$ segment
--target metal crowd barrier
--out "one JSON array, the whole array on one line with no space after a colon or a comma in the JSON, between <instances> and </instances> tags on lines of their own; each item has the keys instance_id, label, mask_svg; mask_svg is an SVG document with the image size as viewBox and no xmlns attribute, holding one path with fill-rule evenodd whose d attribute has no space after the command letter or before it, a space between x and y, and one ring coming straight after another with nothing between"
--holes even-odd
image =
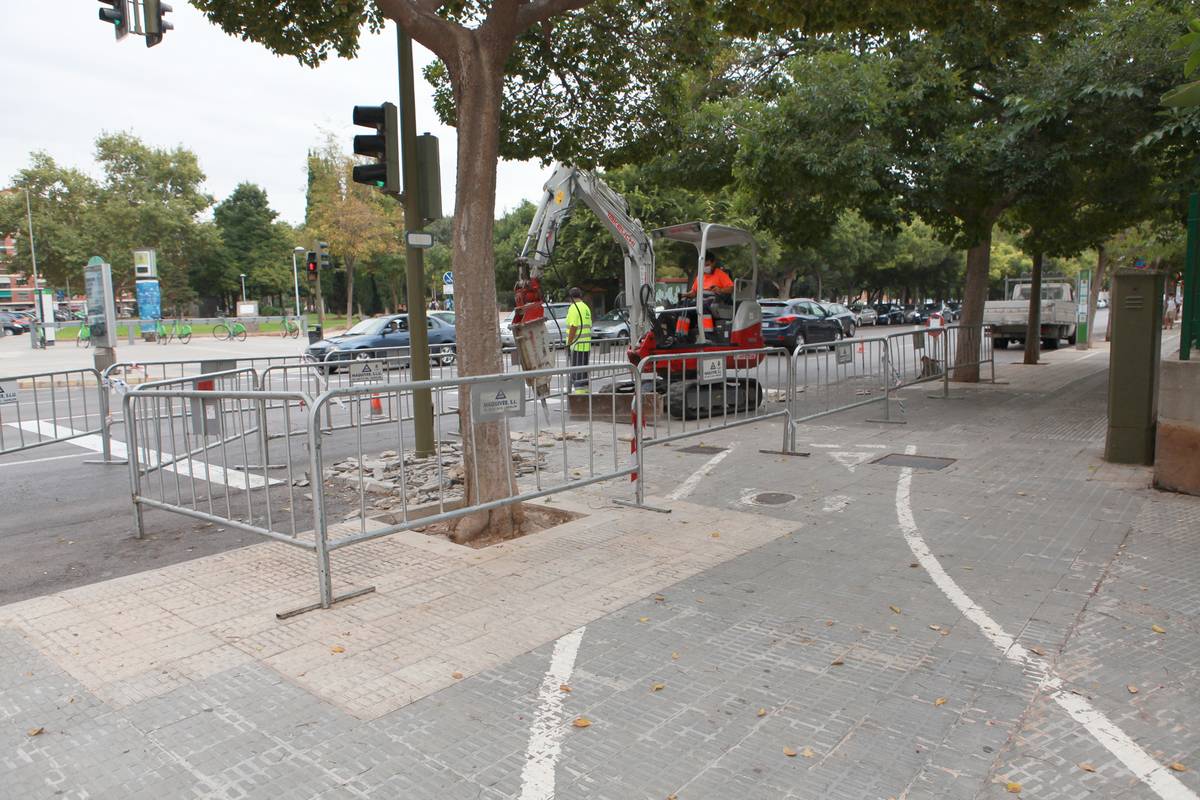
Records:
<instances>
[{"instance_id":1,"label":"metal crowd barrier","mask_svg":"<svg viewBox=\"0 0 1200 800\"><path fill-rule=\"evenodd\" d=\"M104 457L108 459L109 439L103 435L108 414L108 393L100 373L94 367L0 377L0 456L45 445L101 434Z\"/></svg>"},{"instance_id":2,"label":"metal crowd barrier","mask_svg":"<svg viewBox=\"0 0 1200 800\"><path fill-rule=\"evenodd\" d=\"M792 355L795 388L792 401L792 422L800 423L832 413L886 401L891 377L888 338L841 340L830 344L809 344L797 346Z\"/></svg>"},{"instance_id":3,"label":"metal crowd barrier","mask_svg":"<svg viewBox=\"0 0 1200 800\"><path fill-rule=\"evenodd\" d=\"M633 474L637 469L617 431L630 423L620 405L637 373L628 363L554 368L527 373L400 382L390 380L330 387L321 392L245 389L248 380L261 387L272 380L324 380L320 365L275 365L257 377L248 368L136 386L125 395L131 487L138 536L143 535L145 508L163 510L252 532L315 551L321 608L343 598L333 597L329 552L400 531L442 522ZM485 503L464 497L467 470L478 486L480 437L490 429L513 449L506 476L510 496ZM415 433L410 417L399 413L380 421L385 402L397 410L411 406L413 392L429 390L435 409L432 452L415 453ZM463 436L459 406L472 409L473 427ZM572 382L589 384L590 394L570 395ZM530 386L540 379L551 391L540 398ZM334 408L338 424L329 429L322 420ZM211 382L209 390L197 390L196 381Z\"/></svg>"},{"instance_id":4,"label":"metal crowd barrier","mask_svg":"<svg viewBox=\"0 0 1200 800\"><path fill-rule=\"evenodd\" d=\"M951 325L892 334L879 338L845 339L835 343L801 345L793 353L795 387L792 404L793 422L797 423L875 403L883 403L882 422L903 422L904 403L895 393L900 389L920 383L942 381L942 398L949 397L949 386L953 371L962 367L990 365L990 381L995 382L994 356L986 327ZM899 404L900 418L893 418L891 407L893 399Z\"/></svg>"},{"instance_id":5,"label":"metal crowd barrier","mask_svg":"<svg viewBox=\"0 0 1200 800\"><path fill-rule=\"evenodd\" d=\"M762 349L737 351L735 355L660 354L642 360L638 365L640 376L635 407L641 415L639 455L647 447L717 430L731 428L777 417L790 420L790 398L794 383L793 362L786 348L767 347ZM784 426L783 452L790 452L790 424Z\"/></svg>"}]
</instances>

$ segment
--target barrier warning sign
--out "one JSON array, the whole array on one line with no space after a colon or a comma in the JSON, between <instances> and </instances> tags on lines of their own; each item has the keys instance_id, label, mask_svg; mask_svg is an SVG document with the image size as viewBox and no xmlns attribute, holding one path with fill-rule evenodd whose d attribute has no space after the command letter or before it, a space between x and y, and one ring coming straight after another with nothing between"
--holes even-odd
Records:
<instances>
[{"instance_id":1,"label":"barrier warning sign","mask_svg":"<svg viewBox=\"0 0 1200 800\"><path fill-rule=\"evenodd\" d=\"M509 417L523 416L525 412L525 390L524 382L520 377L512 379L483 382L471 386L472 417L474 421L493 421Z\"/></svg>"},{"instance_id":2,"label":"barrier warning sign","mask_svg":"<svg viewBox=\"0 0 1200 800\"><path fill-rule=\"evenodd\" d=\"M15 382L9 383L0 383L0 405L9 404L17 403L17 386Z\"/></svg>"},{"instance_id":3,"label":"barrier warning sign","mask_svg":"<svg viewBox=\"0 0 1200 800\"><path fill-rule=\"evenodd\" d=\"M351 384L379 382L383 380L383 363L375 361L353 361L349 368L349 379Z\"/></svg>"},{"instance_id":4,"label":"barrier warning sign","mask_svg":"<svg viewBox=\"0 0 1200 800\"><path fill-rule=\"evenodd\" d=\"M725 357L721 356L699 359L699 382L703 384L718 382L723 381L725 377Z\"/></svg>"},{"instance_id":5,"label":"barrier warning sign","mask_svg":"<svg viewBox=\"0 0 1200 800\"><path fill-rule=\"evenodd\" d=\"M849 342L840 342L835 345L836 355L836 363L840 365L853 363L853 344Z\"/></svg>"}]
</instances>

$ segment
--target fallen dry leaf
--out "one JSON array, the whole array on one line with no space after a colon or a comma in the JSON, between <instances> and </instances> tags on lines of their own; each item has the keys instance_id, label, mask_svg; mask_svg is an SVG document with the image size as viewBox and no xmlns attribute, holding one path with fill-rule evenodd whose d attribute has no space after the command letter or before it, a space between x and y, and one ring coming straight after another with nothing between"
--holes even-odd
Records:
<instances>
[{"instance_id":1,"label":"fallen dry leaf","mask_svg":"<svg viewBox=\"0 0 1200 800\"><path fill-rule=\"evenodd\" d=\"M565 684L560 684L559 688L560 692L569 693L573 690L569 685Z\"/></svg>"},{"instance_id":2,"label":"fallen dry leaf","mask_svg":"<svg viewBox=\"0 0 1200 800\"><path fill-rule=\"evenodd\" d=\"M835 624L834 620L830 619L831 620L826 620L825 624L827 627L831 627Z\"/></svg>"},{"instance_id":3,"label":"fallen dry leaf","mask_svg":"<svg viewBox=\"0 0 1200 800\"><path fill-rule=\"evenodd\" d=\"M1006 786L1006 792L1017 794L1021 792L1022 790L1021 784L1014 782L1009 782Z\"/></svg>"},{"instance_id":4,"label":"fallen dry leaf","mask_svg":"<svg viewBox=\"0 0 1200 800\"><path fill-rule=\"evenodd\" d=\"M464 677L463 673L456 671L452 673L452 678L456 680L460 680Z\"/></svg>"},{"instance_id":5,"label":"fallen dry leaf","mask_svg":"<svg viewBox=\"0 0 1200 800\"><path fill-rule=\"evenodd\" d=\"M1179 762L1174 762L1169 765L1170 769L1177 772L1183 772L1187 771L1187 767Z\"/></svg>"},{"instance_id":6,"label":"fallen dry leaf","mask_svg":"<svg viewBox=\"0 0 1200 800\"><path fill-rule=\"evenodd\" d=\"M811 748L806 746L801 752L801 755L806 758L813 758L815 754Z\"/></svg>"},{"instance_id":7,"label":"fallen dry leaf","mask_svg":"<svg viewBox=\"0 0 1200 800\"><path fill-rule=\"evenodd\" d=\"M573 721L572 725L577 728L586 728L591 726L591 721L583 717L579 717Z\"/></svg>"},{"instance_id":8,"label":"fallen dry leaf","mask_svg":"<svg viewBox=\"0 0 1200 800\"><path fill-rule=\"evenodd\" d=\"M840 657L831 662L831 666L839 666L844 665L844 660Z\"/></svg>"},{"instance_id":9,"label":"fallen dry leaf","mask_svg":"<svg viewBox=\"0 0 1200 800\"><path fill-rule=\"evenodd\" d=\"M660 595L656 595L655 598L654 598L656 602L665 602L666 599L665 596Z\"/></svg>"},{"instance_id":10,"label":"fallen dry leaf","mask_svg":"<svg viewBox=\"0 0 1200 800\"><path fill-rule=\"evenodd\" d=\"M917 562L911 562L909 565L910 568L917 568L919 567L919 563Z\"/></svg>"},{"instance_id":11,"label":"fallen dry leaf","mask_svg":"<svg viewBox=\"0 0 1200 800\"><path fill-rule=\"evenodd\" d=\"M335 645L330 648L331 653L338 654L345 652L345 648L340 645Z\"/></svg>"},{"instance_id":12,"label":"fallen dry leaf","mask_svg":"<svg viewBox=\"0 0 1200 800\"><path fill-rule=\"evenodd\" d=\"M643 617L639 617L639 622L644 623L645 623L651 620L648 616L641 616Z\"/></svg>"},{"instance_id":13,"label":"fallen dry leaf","mask_svg":"<svg viewBox=\"0 0 1200 800\"><path fill-rule=\"evenodd\" d=\"M899 630L898 626L894 625L889 625L888 627L890 632L898 632Z\"/></svg>"},{"instance_id":14,"label":"fallen dry leaf","mask_svg":"<svg viewBox=\"0 0 1200 800\"><path fill-rule=\"evenodd\" d=\"M664 689L666 685L663 683L654 683L651 687L651 692L658 692Z\"/></svg>"},{"instance_id":15,"label":"fallen dry leaf","mask_svg":"<svg viewBox=\"0 0 1200 800\"><path fill-rule=\"evenodd\" d=\"M898 614L902 614L901 609L897 606L893 605L889 605L889 608L893 613Z\"/></svg>"},{"instance_id":16,"label":"fallen dry leaf","mask_svg":"<svg viewBox=\"0 0 1200 800\"><path fill-rule=\"evenodd\" d=\"M710 537L715 539L720 538L720 533L716 531L715 531L711 533L710 532Z\"/></svg>"},{"instance_id":17,"label":"fallen dry leaf","mask_svg":"<svg viewBox=\"0 0 1200 800\"><path fill-rule=\"evenodd\" d=\"M938 697L934 702L934 706L940 706L944 705L947 701L947 697Z\"/></svg>"},{"instance_id":18,"label":"fallen dry leaf","mask_svg":"<svg viewBox=\"0 0 1200 800\"><path fill-rule=\"evenodd\" d=\"M941 626L937 624L930 624L928 626L930 630L937 631L941 630Z\"/></svg>"},{"instance_id":19,"label":"fallen dry leaf","mask_svg":"<svg viewBox=\"0 0 1200 800\"><path fill-rule=\"evenodd\" d=\"M38 727L27 730L27 736L32 737L40 735L45 731L44 727Z\"/></svg>"},{"instance_id":20,"label":"fallen dry leaf","mask_svg":"<svg viewBox=\"0 0 1200 800\"><path fill-rule=\"evenodd\" d=\"M764 717L767 713L766 709L764 708L759 708L757 712L757 716L760 717Z\"/></svg>"},{"instance_id":21,"label":"fallen dry leaf","mask_svg":"<svg viewBox=\"0 0 1200 800\"><path fill-rule=\"evenodd\" d=\"M667 796L666 800L678 800L677 795L673 794Z\"/></svg>"},{"instance_id":22,"label":"fallen dry leaf","mask_svg":"<svg viewBox=\"0 0 1200 800\"><path fill-rule=\"evenodd\" d=\"M1040 656L1045 656L1046 654L1045 650L1036 646L1032 646L1028 649L1034 653Z\"/></svg>"},{"instance_id":23,"label":"fallen dry leaf","mask_svg":"<svg viewBox=\"0 0 1200 800\"><path fill-rule=\"evenodd\" d=\"M785 747L782 752L788 757L794 757L798 755L797 751L789 747Z\"/></svg>"},{"instance_id":24,"label":"fallen dry leaf","mask_svg":"<svg viewBox=\"0 0 1200 800\"><path fill-rule=\"evenodd\" d=\"M1126 687L1128 692L1131 694L1136 694L1140 691L1136 685L1131 684Z\"/></svg>"},{"instance_id":25,"label":"fallen dry leaf","mask_svg":"<svg viewBox=\"0 0 1200 800\"><path fill-rule=\"evenodd\" d=\"M1026 492L1022 491L1018 491L1017 494L1019 496L1026 496Z\"/></svg>"},{"instance_id":26,"label":"fallen dry leaf","mask_svg":"<svg viewBox=\"0 0 1200 800\"><path fill-rule=\"evenodd\" d=\"M678 652L673 652L671 655L672 660L678 660L680 657L680 653Z\"/></svg>"},{"instance_id":27,"label":"fallen dry leaf","mask_svg":"<svg viewBox=\"0 0 1200 800\"><path fill-rule=\"evenodd\" d=\"M1088 762L1078 763L1078 767L1082 770L1093 774L1096 770L1095 766Z\"/></svg>"},{"instance_id":28,"label":"fallen dry leaf","mask_svg":"<svg viewBox=\"0 0 1200 800\"><path fill-rule=\"evenodd\" d=\"M1152 631L1159 634L1165 634L1166 630L1162 627L1156 624L1152 625Z\"/></svg>"}]
</instances>

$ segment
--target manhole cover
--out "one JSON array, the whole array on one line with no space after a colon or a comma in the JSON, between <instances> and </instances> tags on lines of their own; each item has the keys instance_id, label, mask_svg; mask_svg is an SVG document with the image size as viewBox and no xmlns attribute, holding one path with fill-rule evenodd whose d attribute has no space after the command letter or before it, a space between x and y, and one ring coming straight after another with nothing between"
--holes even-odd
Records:
<instances>
[{"instance_id":1,"label":"manhole cover","mask_svg":"<svg viewBox=\"0 0 1200 800\"><path fill-rule=\"evenodd\" d=\"M723 452L728 448L708 445L694 445L686 448L681 448L678 452L691 454L712 455Z\"/></svg>"},{"instance_id":2,"label":"manhole cover","mask_svg":"<svg viewBox=\"0 0 1200 800\"><path fill-rule=\"evenodd\" d=\"M940 457L924 456L893 453L886 455L871 462L871 463L889 466L905 467L935 470L940 470L954 463L956 459Z\"/></svg>"},{"instance_id":3,"label":"manhole cover","mask_svg":"<svg viewBox=\"0 0 1200 800\"><path fill-rule=\"evenodd\" d=\"M752 502L761 505L783 505L791 502L795 500L796 496L788 493L776 492L765 492L756 494L752 498Z\"/></svg>"}]
</instances>

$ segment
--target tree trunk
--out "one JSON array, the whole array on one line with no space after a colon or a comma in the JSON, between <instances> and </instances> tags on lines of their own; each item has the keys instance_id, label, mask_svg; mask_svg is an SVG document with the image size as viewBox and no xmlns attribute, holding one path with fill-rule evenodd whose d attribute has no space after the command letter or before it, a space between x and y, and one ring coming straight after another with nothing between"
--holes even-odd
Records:
<instances>
[{"instance_id":1,"label":"tree trunk","mask_svg":"<svg viewBox=\"0 0 1200 800\"><path fill-rule=\"evenodd\" d=\"M1097 266L1089 290L1087 318L1087 339L1080 342L1086 349L1090 349L1090 342L1093 337L1093 329L1099 294L1108 264L1107 254L1104 245L1100 245L1097 249Z\"/></svg>"},{"instance_id":2,"label":"tree trunk","mask_svg":"<svg viewBox=\"0 0 1200 800\"><path fill-rule=\"evenodd\" d=\"M781 276L779 280L775 283L780 299L788 299L791 295L791 287L798 271L797 269L792 269Z\"/></svg>"},{"instance_id":3,"label":"tree trunk","mask_svg":"<svg viewBox=\"0 0 1200 800\"><path fill-rule=\"evenodd\" d=\"M353 323L354 278L354 268L355 264L353 258L347 257L345 260L347 292L347 302L346 307L347 327L351 327Z\"/></svg>"},{"instance_id":4,"label":"tree trunk","mask_svg":"<svg viewBox=\"0 0 1200 800\"><path fill-rule=\"evenodd\" d=\"M500 106L504 58L486 51L501 44L475 34L470 37L471 50L460 45L457 65L451 65L458 120L456 195L451 261L456 278L455 298L459 372L463 376L502 373L496 300L493 237ZM459 417L463 441L466 503L477 504L513 496L516 487L506 426L498 422L472 423L468 387L460 388ZM512 505L459 518L451 537L454 542L468 542L486 533L503 536L519 528L524 518L519 506Z\"/></svg>"},{"instance_id":5,"label":"tree trunk","mask_svg":"<svg viewBox=\"0 0 1200 800\"><path fill-rule=\"evenodd\" d=\"M1032 263L1032 276L1024 353L1024 365L1035 365L1039 362L1041 340L1040 338L1042 295L1043 254L1039 251L1033 254Z\"/></svg>"},{"instance_id":6,"label":"tree trunk","mask_svg":"<svg viewBox=\"0 0 1200 800\"><path fill-rule=\"evenodd\" d=\"M811 273L815 281L816 291L814 298L818 300L822 299L822 280L819 267L813 269Z\"/></svg>"},{"instance_id":7,"label":"tree trunk","mask_svg":"<svg viewBox=\"0 0 1200 800\"><path fill-rule=\"evenodd\" d=\"M991 238L994 220L988 220L985 232L977 243L968 250L966 278L964 290L961 325L952 379L961 382L979 382L979 356L981 352L980 329L988 288Z\"/></svg>"}]
</instances>

